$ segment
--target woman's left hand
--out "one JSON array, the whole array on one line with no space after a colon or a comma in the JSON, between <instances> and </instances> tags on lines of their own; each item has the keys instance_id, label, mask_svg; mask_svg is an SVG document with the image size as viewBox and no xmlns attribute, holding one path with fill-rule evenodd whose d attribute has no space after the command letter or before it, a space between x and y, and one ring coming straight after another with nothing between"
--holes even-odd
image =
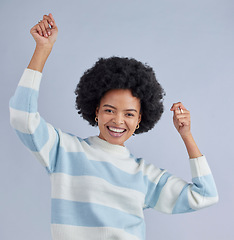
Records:
<instances>
[{"instance_id":1,"label":"woman's left hand","mask_svg":"<svg viewBox=\"0 0 234 240\"><path fill-rule=\"evenodd\" d=\"M190 112L185 108L181 102L177 102L179 103L174 103L170 110L174 112L173 119L174 125L177 130L181 136L181 137L185 137L191 134L191 127Z\"/></svg>"}]
</instances>

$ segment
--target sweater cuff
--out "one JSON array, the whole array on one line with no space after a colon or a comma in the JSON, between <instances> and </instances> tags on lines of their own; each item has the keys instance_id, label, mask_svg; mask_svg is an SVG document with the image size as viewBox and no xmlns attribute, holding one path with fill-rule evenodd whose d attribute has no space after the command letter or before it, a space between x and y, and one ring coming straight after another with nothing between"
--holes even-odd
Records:
<instances>
[{"instance_id":1,"label":"sweater cuff","mask_svg":"<svg viewBox=\"0 0 234 240\"><path fill-rule=\"evenodd\" d=\"M208 175L212 174L211 173L211 172L210 168L208 164L205 156L200 156L202 157L194 158L190 159L190 164L191 168L192 178L200 177Z\"/></svg>"},{"instance_id":2,"label":"sweater cuff","mask_svg":"<svg viewBox=\"0 0 234 240\"><path fill-rule=\"evenodd\" d=\"M30 88L35 90L38 91L39 89L42 76L42 74L41 72L26 68L24 71L22 76L18 85L19 86Z\"/></svg>"}]
</instances>

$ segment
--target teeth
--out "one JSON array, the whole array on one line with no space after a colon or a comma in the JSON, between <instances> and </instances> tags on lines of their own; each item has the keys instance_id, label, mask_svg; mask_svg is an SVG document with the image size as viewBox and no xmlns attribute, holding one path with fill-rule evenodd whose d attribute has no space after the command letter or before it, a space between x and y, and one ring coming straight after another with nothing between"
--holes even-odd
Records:
<instances>
[{"instance_id":1,"label":"teeth","mask_svg":"<svg viewBox=\"0 0 234 240\"><path fill-rule=\"evenodd\" d=\"M124 129L118 129L111 127L109 127L109 131L110 130L114 132L121 133L125 131Z\"/></svg>"}]
</instances>

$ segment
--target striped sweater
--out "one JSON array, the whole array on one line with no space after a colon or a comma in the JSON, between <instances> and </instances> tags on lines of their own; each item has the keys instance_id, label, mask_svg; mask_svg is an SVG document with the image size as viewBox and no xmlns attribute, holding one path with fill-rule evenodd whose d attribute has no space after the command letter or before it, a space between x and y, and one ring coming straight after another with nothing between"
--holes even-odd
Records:
<instances>
[{"instance_id":1,"label":"striped sweater","mask_svg":"<svg viewBox=\"0 0 234 240\"><path fill-rule=\"evenodd\" d=\"M204 156L194 159L190 159L192 178L192 183L188 183L183 180L172 175L166 171L155 167L151 164L146 164L143 159L134 157L126 147L111 144L97 137L90 137L85 139L63 132L47 123L39 114L37 110L37 103L40 81L43 74L26 68L14 95L10 101L10 117L12 126L23 143L36 157L47 170L51 179L51 212L52 210L51 221L52 236L54 240L95 240L116 239L141 240L145 239L145 226L143 210L147 208L152 208L162 212L170 214L190 212L212 205L218 201L218 197L215 185L210 169Z\"/></svg>"}]
</instances>

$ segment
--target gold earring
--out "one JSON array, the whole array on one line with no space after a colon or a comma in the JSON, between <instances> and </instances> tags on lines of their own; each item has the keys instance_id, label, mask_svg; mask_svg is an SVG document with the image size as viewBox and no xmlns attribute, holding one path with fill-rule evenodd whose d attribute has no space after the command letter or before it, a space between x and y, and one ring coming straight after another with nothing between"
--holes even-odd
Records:
<instances>
[{"instance_id":1,"label":"gold earring","mask_svg":"<svg viewBox=\"0 0 234 240\"><path fill-rule=\"evenodd\" d=\"M95 120L95 122L98 122L98 117L96 115Z\"/></svg>"},{"instance_id":2,"label":"gold earring","mask_svg":"<svg viewBox=\"0 0 234 240\"><path fill-rule=\"evenodd\" d=\"M136 129L139 129L139 123L136 127Z\"/></svg>"}]
</instances>

